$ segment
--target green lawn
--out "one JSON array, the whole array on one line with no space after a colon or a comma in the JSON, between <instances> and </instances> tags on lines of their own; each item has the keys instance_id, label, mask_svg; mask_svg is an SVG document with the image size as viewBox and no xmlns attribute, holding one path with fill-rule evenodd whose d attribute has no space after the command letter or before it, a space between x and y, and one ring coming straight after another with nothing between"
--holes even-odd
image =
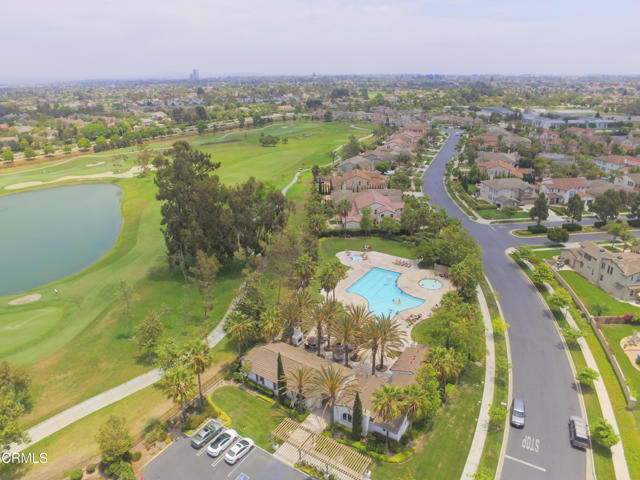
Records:
<instances>
[{"instance_id":1,"label":"green lawn","mask_svg":"<svg viewBox=\"0 0 640 480\"><path fill-rule=\"evenodd\" d=\"M170 272L166 262L164 241L160 228L160 205L155 199L154 175L150 174L143 178L107 179L124 189L121 209L124 219L123 229L113 249L96 263L79 273L55 282L61 294L55 297L47 286L0 299L0 358L26 366L33 380L35 403L33 411L24 417L25 424L30 426L70 406L139 375L151 368L138 354L136 343L128 339L126 323L122 317L122 306L117 295L119 282L124 279L134 286L136 298L132 312L133 325L137 324L152 310L165 303L172 310L163 320L166 335L182 343L203 337L218 323L242 281L242 262L236 262L219 273L215 289L214 309L207 319L202 319L199 294L192 286L186 285L178 272ZM366 135L367 131L355 130L345 123L322 123L300 122L272 125L265 131L289 138L289 144L266 149L258 144L259 131L244 131L230 134L222 141L220 133L191 138L193 143L212 153L213 159L223 163L217 172L225 182L237 182L252 176L284 186L290 181L298 168L329 161L328 152L346 141L351 134ZM114 169L112 151L96 155L73 157L69 161L0 175L0 187L27 181L47 181L71 175L85 175ZM8 300L30 293L42 293L41 301L18 307L8 307ZM294 201L301 201L306 194L302 185L295 185L289 195ZM129 158L114 167L124 172L133 164ZM149 148L167 148L168 139L149 144ZM180 314L185 297L187 301L188 315ZM92 167L86 164L106 162ZM4 195L12 192L0 190Z\"/></svg>"},{"instance_id":2,"label":"green lawn","mask_svg":"<svg viewBox=\"0 0 640 480\"><path fill-rule=\"evenodd\" d=\"M320 264L326 259L332 257L338 252L347 250L354 251L362 251L365 245L371 245L371 250L397 256L408 258L415 259L412 246L399 239L376 237L362 237L344 238L338 237L326 238L320 239Z\"/></svg>"},{"instance_id":3,"label":"green lawn","mask_svg":"<svg viewBox=\"0 0 640 480\"><path fill-rule=\"evenodd\" d=\"M483 390L484 368L470 364L461 376L455 393L449 401L437 414L432 424L426 431L420 442L417 452L410 460L402 464L395 464L378 462L377 466L373 469L372 476L373 480L389 480L404 479L409 471L415 479L444 480L460 478L467 456L475 429Z\"/></svg>"},{"instance_id":4,"label":"green lawn","mask_svg":"<svg viewBox=\"0 0 640 480\"><path fill-rule=\"evenodd\" d=\"M514 216L510 217L506 216L502 210L498 209L481 209L476 211L482 218L489 219L522 219L529 218L528 212L517 212Z\"/></svg>"},{"instance_id":5,"label":"green lawn","mask_svg":"<svg viewBox=\"0 0 640 480\"><path fill-rule=\"evenodd\" d=\"M224 386L214 391L211 397L214 404L231 417L231 427L241 435L246 436L254 440L256 444L267 450L271 449L269 435L282 421L286 416L276 403L270 403L246 392L235 386Z\"/></svg>"},{"instance_id":6,"label":"green lawn","mask_svg":"<svg viewBox=\"0 0 640 480\"><path fill-rule=\"evenodd\" d=\"M621 340L626 337L632 336L635 331L639 330L639 325L628 325L602 325L601 330L607 339L626 378L633 395L637 398L640 396L640 370L634 367L628 357L624 352L620 344Z\"/></svg>"},{"instance_id":7,"label":"green lawn","mask_svg":"<svg viewBox=\"0 0 640 480\"><path fill-rule=\"evenodd\" d=\"M627 314L636 314L640 313L640 308L630 304L618 301L600 288L592 284L579 274L573 271L565 270L561 270L560 275L566 280L588 309L592 315L596 315L594 308L595 305L602 307L602 315L611 316L619 316Z\"/></svg>"},{"instance_id":8,"label":"green lawn","mask_svg":"<svg viewBox=\"0 0 640 480\"><path fill-rule=\"evenodd\" d=\"M553 249L549 250L536 250L535 255L538 259L543 260L548 260L552 258L553 257L560 255L561 251L560 249Z\"/></svg>"}]
</instances>

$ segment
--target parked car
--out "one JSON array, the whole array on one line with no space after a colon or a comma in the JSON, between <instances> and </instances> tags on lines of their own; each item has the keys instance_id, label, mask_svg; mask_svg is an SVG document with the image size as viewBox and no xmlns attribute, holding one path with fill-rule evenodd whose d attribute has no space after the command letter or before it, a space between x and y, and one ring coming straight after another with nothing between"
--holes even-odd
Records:
<instances>
[{"instance_id":1,"label":"parked car","mask_svg":"<svg viewBox=\"0 0 640 480\"><path fill-rule=\"evenodd\" d=\"M229 464L234 464L248 453L254 445L254 441L248 438L242 438L231 447L227 452L225 456L225 461Z\"/></svg>"},{"instance_id":2,"label":"parked car","mask_svg":"<svg viewBox=\"0 0 640 480\"><path fill-rule=\"evenodd\" d=\"M238 436L237 432L232 429L228 429L221 434L208 446L207 450L207 454L212 457L218 457Z\"/></svg>"},{"instance_id":3,"label":"parked car","mask_svg":"<svg viewBox=\"0 0 640 480\"><path fill-rule=\"evenodd\" d=\"M202 448L206 443L214 438L223 428L221 424L215 421L211 420L205 425L192 437L191 442L191 446L197 449Z\"/></svg>"},{"instance_id":4,"label":"parked car","mask_svg":"<svg viewBox=\"0 0 640 480\"><path fill-rule=\"evenodd\" d=\"M523 399L519 398L514 398L511 409L511 413L510 422L512 426L519 428L523 428L525 424L525 403Z\"/></svg>"},{"instance_id":5,"label":"parked car","mask_svg":"<svg viewBox=\"0 0 640 480\"><path fill-rule=\"evenodd\" d=\"M569 432L570 442L573 447L578 448L584 450L589 447L589 435L588 431L587 424L581 417L571 416L569 422Z\"/></svg>"}]
</instances>

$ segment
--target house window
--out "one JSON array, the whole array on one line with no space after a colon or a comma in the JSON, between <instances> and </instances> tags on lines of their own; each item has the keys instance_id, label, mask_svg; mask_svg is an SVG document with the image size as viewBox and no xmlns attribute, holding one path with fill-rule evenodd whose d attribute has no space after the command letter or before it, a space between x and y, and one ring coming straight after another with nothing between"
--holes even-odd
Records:
<instances>
[{"instance_id":1,"label":"house window","mask_svg":"<svg viewBox=\"0 0 640 480\"><path fill-rule=\"evenodd\" d=\"M600 281L604 280L603 279L603 275L600 275Z\"/></svg>"},{"instance_id":2,"label":"house window","mask_svg":"<svg viewBox=\"0 0 640 480\"><path fill-rule=\"evenodd\" d=\"M263 384L263 386L265 381L264 377L258 375L257 377L258 383Z\"/></svg>"},{"instance_id":3,"label":"house window","mask_svg":"<svg viewBox=\"0 0 640 480\"><path fill-rule=\"evenodd\" d=\"M352 423L352 415L348 413L343 413L342 418L345 421L349 423Z\"/></svg>"}]
</instances>

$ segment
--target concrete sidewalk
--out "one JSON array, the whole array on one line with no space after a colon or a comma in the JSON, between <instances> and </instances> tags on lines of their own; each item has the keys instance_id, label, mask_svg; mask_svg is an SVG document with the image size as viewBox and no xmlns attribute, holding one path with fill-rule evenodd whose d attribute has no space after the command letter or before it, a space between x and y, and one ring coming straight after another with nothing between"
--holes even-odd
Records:
<instances>
[{"instance_id":1,"label":"concrete sidewalk","mask_svg":"<svg viewBox=\"0 0 640 480\"><path fill-rule=\"evenodd\" d=\"M480 308L482 314L484 326L486 342L486 350L485 373L483 395L479 414L472 442L461 478L464 480L472 478L477 471L481 460L484 446L489 427L489 412L494 396L495 374L495 348L491 318L487 303L481 288L478 285L477 290Z\"/></svg>"}]
</instances>

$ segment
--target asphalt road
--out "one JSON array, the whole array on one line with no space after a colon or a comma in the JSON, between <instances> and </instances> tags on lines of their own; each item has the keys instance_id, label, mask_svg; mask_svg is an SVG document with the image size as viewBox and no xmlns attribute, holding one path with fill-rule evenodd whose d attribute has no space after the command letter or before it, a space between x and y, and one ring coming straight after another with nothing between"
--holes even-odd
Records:
<instances>
[{"instance_id":1,"label":"asphalt road","mask_svg":"<svg viewBox=\"0 0 640 480\"><path fill-rule=\"evenodd\" d=\"M520 271L519 267L504 254L507 248L527 243L545 243L547 238L523 239L509 235L509 230L520 228L524 224L506 225L485 225L471 221L448 196L443 185L445 166L454 156L459 137L452 134L423 177L423 191L430 196L431 202L445 209L450 215L461 219L463 227L469 230L482 249L485 271L494 289L499 292L501 308L508 324L513 370L513 396L523 398L526 404L526 426L522 429L510 428L501 479L509 480L560 479L586 479L587 454L569 446L567 421L571 415L582 416L574 378L559 336L553 324L552 314L539 298L534 288ZM581 236L573 236L572 241L580 240ZM594 234L590 239L601 237Z\"/></svg>"},{"instance_id":2,"label":"asphalt road","mask_svg":"<svg viewBox=\"0 0 640 480\"><path fill-rule=\"evenodd\" d=\"M154 460L141 470L142 480L175 480L179 479L200 480L302 480L306 478L304 474L282 463L271 455L258 447L253 447L251 451L234 465L228 465L223 458L226 451L217 458L210 458L206 452L206 447L196 450L190 446L190 438L185 436L178 439L157 456Z\"/></svg>"}]
</instances>

